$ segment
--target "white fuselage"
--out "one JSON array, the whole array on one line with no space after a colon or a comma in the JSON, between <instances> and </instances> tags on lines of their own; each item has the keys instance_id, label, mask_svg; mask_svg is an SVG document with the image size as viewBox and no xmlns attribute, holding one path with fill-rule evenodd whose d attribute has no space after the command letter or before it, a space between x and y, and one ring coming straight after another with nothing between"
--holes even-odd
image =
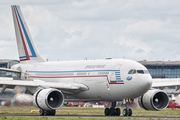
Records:
<instances>
[{"instance_id":1,"label":"white fuselage","mask_svg":"<svg viewBox=\"0 0 180 120\"><path fill-rule=\"evenodd\" d=\"M71 95L65 95L65 99L77 99L80 101L90 101L88 100L97 101L104 101L102 100L111 101L118 101L127 98L134 98L138 97L142 95L149 90L152 84L152 79L150 74L148 73L141 74L137 73L133 74L127 74L131 69L138 70L148 70L142 65L134 61L123 59L112 59L110 60L91 60L73 61L51 62L46 62L26 64L22 64L14 65L11 69L17 69L17 67L21 66L21 79L26 80L40 80L50 82L55 82L58 84L65 83L63 82L69 83L74 82L81 83L87 86L89 90L75 94Z\"/></svg>"}]
</instances>

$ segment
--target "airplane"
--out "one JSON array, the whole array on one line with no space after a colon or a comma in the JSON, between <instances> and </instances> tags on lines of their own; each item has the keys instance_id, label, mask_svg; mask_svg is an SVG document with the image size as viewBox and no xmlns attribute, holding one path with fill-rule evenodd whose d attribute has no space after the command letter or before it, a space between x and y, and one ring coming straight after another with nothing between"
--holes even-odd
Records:
<instances>
[{"instance_id":1,"label":"airplane","mask_svg":"<svg viewBox=\"0 0 180 120\"><path fill-rule=\"evenodd\" d=\"M123 116L132 116L132 110L128 105L136 98L138 98L139 105L143 108L147 110L152 110L156 111L163 110L168 106L169 100L168 95L163 90L154 88L162 88L168 86L176 86L179 90L180 84L180 79L159 79L153 80L146 67L136 61L124 59L112 59L90 60L59 61L55 62L47 62L42 58L37 49L31 36L30 32L26 23L19 5L12 5L11 7L12 11L15 31L20 63L12 66L11 69L4 68L0 68L0 70L15 73L21 80L14 80L10 78L0 78L0 86L1 88L0 93L4 92L8 88L12 89L16 86L25 86L27 89L25 93L33 95L33 103L36 107L40 109L38 113L42 116L55 115L57 109L61 108L64 102L73 102L77 101L81 102L94 101L111 101L111 108L105 108L104 112L105 116L119 116L121 112L120 108L116 108L116 101L121 101L125 100L126 104L126 108L122 112Z\"/></svg>"}]
</instances>

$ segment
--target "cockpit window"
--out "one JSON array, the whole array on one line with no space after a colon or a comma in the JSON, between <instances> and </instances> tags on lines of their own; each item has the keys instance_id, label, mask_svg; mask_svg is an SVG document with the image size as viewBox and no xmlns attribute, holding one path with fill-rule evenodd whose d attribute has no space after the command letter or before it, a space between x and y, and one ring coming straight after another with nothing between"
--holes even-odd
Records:
<instances>
[{"instance_id":1,"label":"cockpit window","mask_svg":"<svg viewBox=\"0 0 180 120\"><path fill-rule=\"evenodd\" d=\"M142 74L149 74L148 70L137 70L137 73Z\"/></svg>"},{"instance_id":2,"label":"cockpit window","mask_svg":"<svg viewBox=\"0 0 180 120\"><path fill-rule=\"evenodd\" d=\"M132 69L127 73L130 74L137 74L135 73L140 74L149 74L148 70L138 70Z\"/></svg>"},{"instance_id":3,"label":"cockpit window","mask_svg":"<svg viewBox=\"0 0 180 120\"><path fill-rule=\"evenodd\" d=\"M135 74L136 73L136 69L135 71L134 69L132 74Z\"/></svg>"},{"instance_id":4,"label":"cockpit window","mask_svg":"<svg viewBox=\"0 0 180 120\"><path fill-rule=\"evenodd\" d=\"M137 70L137 73L144 74L144 71L142 70Z\"/></svg>"},{"instance_id":5,"label":"cockpit window","mask_svg":"<svg viewBox=\"0 0 180 120\"><path fill-rule=\"evenodd\" d=\"M144 74L149 74L149 71L148 70L144 70Z\"/></svg>"},{"instance_id":6,"label":"cockpit window","mask_svg":"<svg viewBox=\"0 0 180 120\"><path fill-rule=\"evenodd\" d=\"M133 72L133 70L131 70L127 73L130 74L134 73Z\"/></svg>"},{"instance_id":7,"label":"cockpit window","mask_svg":"<svg viewBox=\"0 0 180 120\"><path fill-rule=\"evenodd\" d=\"M135 74L136 72L136 70L135 69L131 69L128 73L129 74Z\"/></svg>"}]
</instances>

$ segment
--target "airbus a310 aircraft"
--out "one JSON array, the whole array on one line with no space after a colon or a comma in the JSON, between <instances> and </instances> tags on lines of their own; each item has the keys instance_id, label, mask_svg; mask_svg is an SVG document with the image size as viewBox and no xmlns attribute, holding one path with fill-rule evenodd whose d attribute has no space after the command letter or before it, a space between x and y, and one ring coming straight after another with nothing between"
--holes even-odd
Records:
<instances>
[{"instance_id":1,"label":"airbus a310 aircraft","mask_svg":"<svg viewBox=\"0 0 180 120\"><path fill-rule=\"evenodd\" d=\"M10 78L0 78L1 94L7 88L13 88L16 86L25 86L27 89L26 94L33 94L33 104L40 109L40 115L55 115L57 109L58 109L62 106L64 101L79 101L83 102L92 101L111 101L112 103L110 108L106 108L104 112L107 117L108 115L115 116L119 116L121 112L119 108L116 108L116 101L122 101L124 98L126 102L126 107L123 111L124 116L132 116L132 111L129 107L129 103L133 101L133 99L138 98L138 101L141 107L147 110L154 110L156 111L165 109L168 105L169 100L167 94L163 91L158 89L154 89L154 87L176 86L180 87L180 79L153 80L146 67L137 62L131 60L121 59L88 60L72 61L47 62L41 57L36 48L32 39L27 25L21 11L20 6L16 5L11 5L12 11L16 36L17 43L20 62L19 64L13 65L11 69L1 68L0 70L11 72L16 74L21 80L14 80Z\"/></svg>"}]
</instances>

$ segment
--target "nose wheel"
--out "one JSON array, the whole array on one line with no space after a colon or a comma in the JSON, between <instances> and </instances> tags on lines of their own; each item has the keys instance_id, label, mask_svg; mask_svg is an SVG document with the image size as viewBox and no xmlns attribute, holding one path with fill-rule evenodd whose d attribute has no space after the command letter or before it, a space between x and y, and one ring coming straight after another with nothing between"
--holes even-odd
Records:
<instances>
[{"instance_id":1,"label":"nose wheel","mask_svg":"<svg viewBox=\"0 0 180 120\"><path fill-rule=\"evenodd\" d=\"M132 114L132 109L129 108L129 105L131 101L131 99L126 99L126 109L123 110L123 116L131 116Z\"/></svg>"},{"instance_id":2,"label":"nose wheel","mask_svg":"<svg viewBox=\"0 0 180 120\"><path fill-rule=\"evenodd\" d=\"M132 110L130 108L129 110L125 109L123 111L123 116L131 116L132 114Z\"/></svg>"},{"instance_id":3,"label":"nose wheel","mask_svg":"<svg viewBox=\"0 0 180 120\"><path fill-rule=\"evenodd\" d=\"M113 101L110 108L107 108L104 110L105 116L120 116L121 110L120 112L120 108L115 108L116 106L116 101Z\"/></svg>"}]
</instances>

